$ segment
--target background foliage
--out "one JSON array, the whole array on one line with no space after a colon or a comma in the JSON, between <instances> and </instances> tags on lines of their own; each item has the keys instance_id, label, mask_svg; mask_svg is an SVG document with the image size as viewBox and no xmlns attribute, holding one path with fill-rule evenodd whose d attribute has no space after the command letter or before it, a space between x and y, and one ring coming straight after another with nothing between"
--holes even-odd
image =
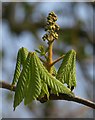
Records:
<instances>
[{"instance_id":1,"label":"background foliage","mask_svg":"<svg viewBox=\"0 0 95 120\"><path fill-rule=\"evenodd\" d=\"M33 51L36 48L41 44L45 46L47 45L42 42L42 37L44 33L44 26L46 22L46 19L45 19L50 11L54 11L57 14L58 18L58 23L61 28L60 28L58 41L55 42L53 51L54 55L54 59L71 49L75 49L77 53L77 86L75 90L74 91L76 95L92 100L93 100L93 63L93 45L95 45L95 41L94 39L95 37L93 33L93 29L95 25L93 21L93 12L95 12L95 4L93 3L52 3L30 2L32 3L23 2L15 3L9 2L11 3L3 3L2 6L2 30L3 44L3 48L2 52L3 54L2 58L3 62L3 80L7 81L7 82L11 83L15 66L17 52L20 47L27 47L28 49ZM78 104L64 101L51 101L44 104L39 103L39 102L34 103L36 102L31 103L28 107L23 107L23 102L16 112L12 112L13 108L12 109L13 97L13 93L12 93L8 91L3 91L3 117L58 117L80 117L89 118L93 117L93 112L91 108L88 108ZM56 68L58 68L61 62L58 64L56 64Z\"/></svg>"}]
</instances>

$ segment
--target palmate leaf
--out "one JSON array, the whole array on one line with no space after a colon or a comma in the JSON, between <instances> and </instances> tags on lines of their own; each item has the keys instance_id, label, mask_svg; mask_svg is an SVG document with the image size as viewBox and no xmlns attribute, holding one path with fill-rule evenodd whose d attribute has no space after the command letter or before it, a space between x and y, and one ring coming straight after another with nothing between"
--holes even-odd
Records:
<instances>
[{"instance_id":1,"label":"palmate leaf","mask_svg":"<svg viewBox=\"0 0 95 120\"><path fill-rule=\"evenodd\" d=\"M28 54L28 50L25 48L23 47L19 49L17 56L17 60L15 70L13 79L12 84L12 85L16 85L16 84L21 73L21 66L22 68L25 64L26 59Z\"/></svg>"},{"instance_id":2,"label":"palmate leaf","mask_svg":"<svg viewBox=\"0 0 95 120\"><path fill-rule=\"evenodd\" d=\"M64 93L64 94L68 94L69 96L74 96L73 92L70 89L63 85L59 80L55 78L56 77L50 74L47 70L43 65L35 52L32 53L32 52L30 52L29 53L25 50L25 48L24 49L21 49L21 52L18 53L18 55L20 54L21 56L20 56L21 58L18 57L19 59L18 60L20 62L20 65L23 65L23 67L22 67L22 71L20 71L19 77L18 77L17 86L16 86L15 96L14 96L14 111L15 109L21 102L24 99L24 102L26 106L26 104L29 104L32 100L36 100L37 98L39 98L39 97L43 97L46 93L47 97L49 99L49 91L48 91L48 87L51 88L51 90L53 93L58 95L58 93ZM71 61L71 58L75 60L75 58L72 58L75 57L75 55L72 57L70 55L68 55L69 56L69 58L67 57L65 61L67 61L68 64L68 60L70 58ZM55 73L54 70L56 69L54 67L52 68L52 73ZM70 62L72 63L72 66L75 63L75 61ZM68 53L68 54L71 54L71 53ZM26 56L27 56L27 59ZM18 66L21 67L21 66ZM72 68L75 69L75 68ZM25 53L25 52L27 52ZM28 54L28 56L27 55ZM25 58L23 59L23 58ZM59 72L59 73L61 73ZM25 50L25 51L24 50ZM71 57L71 58L70 57ZM68 59L67 59L68 58ZM66 63L66 62L65 62ZM57 74L58 75L58 74ZM70 84L71 84L71 83Z\"/></svg>"},{"instance_id":3,"label":"palmate leaf","mask_svg":"<svg viewBox=\"0 0 95 120\"><path fill-rule=\"evenodd\" d=\"M75 64L76 60L76 52L74 50L70 50L64 57L64 58L61 65L58 70L56 78L64 84L65 82L67 84L70 89L73 89L71 88L76 86L76 62Z\"/></svg>"},{"instance_id":4,"label":"palmate leaf","mask_svg":"<svg viewBox=\"0 0 95 120\"><path fill-rule=\"evenodd\" d=\"M42 80L53 90L51 91L55 91L55 93L59 94L57 93L61 93L67 94L73 96L75 95L69 90L71 89L69 89L65 86L59 81L48 72L46 68L45 68L36 54L35 52L34 54L36 59L35 59L38 67L39 69L40 76L41 80Z\"/></svg>"},{"instance_id":5,"label":"palmate leaf","mask_svg":"<svg viewBox=\"0 0 95 120\"><path fill-rule=\"evenodd\" d=\"M31 54L29 53L26 60L25 67L23 68L18 80L15 93L14 99L14 103L13 107L14 105L14 111L16 107L20 104L23 99L25 95L27 85L29 77L29 73L28 75L30 67Z\"/></svg>"},{"instance_id":6,"label":"palmate leaf","mask_svg":"<svg viewBox=\"0 0 95 120\"><path fill-rule=\"evenodd\" d=\"M35 59L36 59L34 55L34 53L29 53L31 54L30 67L30 72L28 86L26 91L25 100L24 101L25 105L28 104L33 100L37 99L38 95L39 96L41 92L41 79L40 79L38 67Z\"/></svg>"}]
</instances>

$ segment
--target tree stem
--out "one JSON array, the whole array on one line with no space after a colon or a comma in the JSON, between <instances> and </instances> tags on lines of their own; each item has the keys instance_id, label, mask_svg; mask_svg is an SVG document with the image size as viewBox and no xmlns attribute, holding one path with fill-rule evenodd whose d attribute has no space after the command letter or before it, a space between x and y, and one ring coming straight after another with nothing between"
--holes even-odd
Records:
<instances>
[{"instance_id":1,"label":"tree stem","mask_svg":"<svg viewBox=\"0 0 95 120\"><path fill-rule=\"evenodd\" d=\"M49 41L51 42L48 42L48 46L49 44L48 49L48 59L47 64L47 68L49 72L50 73L51 73L51 69L52 57L52 52L53 42Z\"/></svg>"},{"instance_id":2,"label":"tree stem","mask_svg":"<svg viewBox=\"0 0 95 120\"><path fill-rule=\"evenodd\" d=\"M58 97L56 94L50 94L49 99L52 100L61 100L74 101L74 102L82 104L91 108L95 109L95 103L89 100L81 98L77 96L68 96L70 95L60 93ZM0 82L0 88L3 88L8 90L15 91L16 87L14 85L13 88L12 90L12 85L9 84L5 82L1 81ZM45 97L40 99L38 98L39 101L43 103L47 101L47 97L45 95Z\"/></svg>"}]
</instances>

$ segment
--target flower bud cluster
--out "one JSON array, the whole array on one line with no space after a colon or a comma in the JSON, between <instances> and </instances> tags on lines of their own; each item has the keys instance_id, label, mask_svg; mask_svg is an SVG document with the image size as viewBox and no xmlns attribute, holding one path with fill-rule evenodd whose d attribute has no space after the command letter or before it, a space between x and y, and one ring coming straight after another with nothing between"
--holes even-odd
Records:
<instances>
[{"instance_id":1,"label":"flower bud cluster","mask_svg":"<svg viewBox=\"0 0 95 120\"><path fill-rule=\"evenodd\" d=\"M59 29L59 27L56 23L57 19L57 17L54 12L50 12L47 18L47 23L45 28L45 32L46 31L48 32L41 38L45 41L46 40L51 41L55 41L53 40L58 39L58 33L57 33Z\"/></svg>"}]
</instances>

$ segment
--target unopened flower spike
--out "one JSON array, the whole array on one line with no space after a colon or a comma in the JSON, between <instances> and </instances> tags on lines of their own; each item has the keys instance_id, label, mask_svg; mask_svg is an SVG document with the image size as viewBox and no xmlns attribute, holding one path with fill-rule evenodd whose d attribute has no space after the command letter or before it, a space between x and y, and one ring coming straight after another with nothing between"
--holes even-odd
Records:
<instances>
[{"instance_id":1,"label":"unopened flower spike","mask_svg":"<svg viewBox=\"0 0 95 120\"><path fill-rule=\"evenodd\" d=\"M50 12L48 15L46 24L45 29L46 33L42 38L45 42L45 40L49 41L53 41L58 39L58 33L57 33L59 29L59 27L56 22L57 21L57 17L55 13L54 12Z\"/></svg>"}]
</instances>

